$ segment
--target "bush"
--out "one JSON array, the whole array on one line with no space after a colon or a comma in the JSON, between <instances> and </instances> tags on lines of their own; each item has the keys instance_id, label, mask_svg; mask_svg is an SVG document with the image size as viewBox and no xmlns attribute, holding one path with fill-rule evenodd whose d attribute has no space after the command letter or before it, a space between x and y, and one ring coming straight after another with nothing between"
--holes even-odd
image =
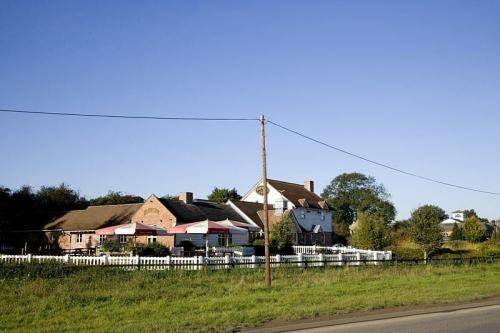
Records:
<instances>
[{"instance_id":1,"label":"bush","mask_svg":"<svg viewBox=\"0 0 500 333\"><path fill-rule=\"evenodd\" d=\"M187 252L194 251L196 247L194 243L190 240L183 240L180 242L180 246L184 249L183 250Z\"/></svg>"},{"instance_id":2,"label":"bush","mask_svg":"<svg viewBox=\"0 0 500 333\"><path fill-rule=\"evenodd\" d=\"M388 249L391 250L393 254L393 259L398 260L422 260L423 258L423 254L421 250L417 248L411 247L392 247Z\"/></svg>"},{"instance_id":3,"label":"bush","mask_svg":"<svg viewBox=\"0 0 500 333\"><path fill-rule=\"evenodd\" d=\"M359 213L357 221L357 226L354 231L352 239L353 243L356 248L376 250L381 250L390 244L390 236L389 229L383 218L376 215L369 215L365 213Z\"/></svg>"},{"instance_id":4,"label":"bush","mask_svg":"<svg viewBox=\"0 0 500 333\"><path fill-rule=\"evenodd\" d=\"M144 256L166 256L170 255L170 250L166 247L159 243L151 243L149 244L136 246L134 250L135 255Z\"/></svg>"},{"instance_id":5,"label":"bush","mask_svg":"<svg viewBox=\"0 0 500 333\"><path fill-rule=\"evenodd\" d=\"M121 252L121 250L122 250L120 245L116 240L112 239L107 239L103 241L100 247L101 252Z\"/></svg>"}]
</instances>

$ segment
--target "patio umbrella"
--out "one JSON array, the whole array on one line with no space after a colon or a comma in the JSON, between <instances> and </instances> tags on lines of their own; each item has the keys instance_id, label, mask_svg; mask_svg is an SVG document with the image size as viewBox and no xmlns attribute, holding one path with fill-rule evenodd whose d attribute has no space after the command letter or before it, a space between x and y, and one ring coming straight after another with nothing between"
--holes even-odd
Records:
<instances>
[{"instance_id":1,"label":"patio umbrella","mask_svg":"<svg viewBox=\"0 0 500 333\"><path fill-rule=\"evenodd\" d=\"M173 228L169 229L169 233L187 233L192 234L196 233L201 234L241 234L249 232L246 229L232 225L233 224L222 221L214 221L207 220L185 224L180 225Z\"/></svg>"},{"instance_id":2,"label":"patio umbrella","mask_svg":"<svg viewBox=\"0 0 500 333\"><path fill-rule=\"evenodd\" d=\"M149 225L141 223L131 223L129 224L125 224L103 228L95 230L95 233L99 235L121 235L144 236L162 236L167 235L167 230L163 228L152 225Z\"/></svg>"},{"instance_id":3,"label":"patio umbrella","mask_svg":"<svg viewBox=\"0 0 500 333\"><path fill-rule=\"evenodd\" d=\"M163 228L152 225L149 225L141 223L132 223L130 224L122 225L115 229L115 235L124 235L145 236L163 236L167 235L167 230Z\"/></svg>"},{"instance_id":4,"label":"patio umbrella","mask_svg":"<svg viewBox=\"0 0 500 333\"><path fill-rule=\"evenodd\" d=\"M261 230L261 228L257 226L252 225L248 223L245 223L237 221L227 219L225 220L224 220L216 222L225 226L230 226L234 227L243 228L251 232L257 232Z\"/></svg>"}]
</instances>

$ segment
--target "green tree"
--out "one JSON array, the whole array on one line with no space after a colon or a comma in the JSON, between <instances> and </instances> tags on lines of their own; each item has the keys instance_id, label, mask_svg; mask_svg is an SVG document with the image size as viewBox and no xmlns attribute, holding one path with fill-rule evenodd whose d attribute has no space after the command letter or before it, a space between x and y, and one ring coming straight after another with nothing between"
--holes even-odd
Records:
<instances>
[{"instance_id":1,"label":"green tree","mask_svg":"<svg viewBox=\"0 0 500 333\"><path fill-rule=\"evenodd\" d=\"M375 250L381 250L390 244L390 229L381 216L377 215L372 215L365 213L359 213L356 226L352 239L353 244L356 248Z\"/></svg>"},{"instance_id":2,"label":"green tree","mask_svg":"<svg viewBox=\"0 0 500 333\"><path fill-rule=\"evenodd\" d=\"M471 216L467 218L466 218L462 227L462 230L463 238L468 241L473 242L478 242L482 240L484 236L485 232L481 224L479 219L475 216Z\"/></svg>"},{"instance_id":3,"label":"green tree","mask_svg":"<svg viewBox=\"0 0 500 333\"><path fill-rule=\"evenodd\" d=\"M238 194L236 189L220 188L215 187L212 191L212 193L207 196L208 200L215 202L221 203L225 203L229 200L240 200L242 197Z\"/></svg>"},{"instance_id":4,"label":"green tree","mask_svg":"<svg viewBox=\"0 0 500 333\"><path fill-rule=\"evenodd\" d=\"M64 211L64 210L81 209L88 206L88 201L76 191L72 189L66 184L63 183L58 186L42 186L35 196L36 203L40 210L45 212Z\"/></svg>"},{"instance_id":5,"label":"green tree","mask_svg":"<svg viewBox=\"0 0 500 333\"><path fill-rule=\"evenodd\" d=\"M463 239L462 230L458 224L456 223L454 223L452 231L450 235L450 240L453 241L458 241Z\"/></svg>"},{"instance_id":6,"label":"green tree","mask_svg":"<svg viewBox=\"0 0 500 333\"><path fill-rule=\"evenodd\" d=\"M95 198L90 201L90 205L98 206L99 205L111 205L122 204L141 203L145 201L142 197L128 194L124 194L118 191L109 191L107 195Z\"/></svg>"},{"instance_id":7,"label":"green tree","mask_svg":"<svg viewBox=\"0 0 500 333\"><path fill-rule=\"evenodd\" d=\"M293 246L295 242L294 236L292 232L293 224L292 220L288 217L285 217L278 222L273 224L270 228L270 234L269 232L270 240L270 247L273 252L280 253L293 253Z\"/></svg>"},{"instance_id":8,"label":"green tree","mask_svg":"<svg viewBox=\"0 0 500 333\"><path fill-rule=\"evenodd\" d=\"M409 225L410 229L410 235L413 241L418 245L419 245L424 254L424 258L426 261L428 257L432 252L441 247L443 240L442 230L440 226L441 221L447 218L447 216L441 208L431 205L425 205L417 209L412 213Z\"/></svg>"},{"instance_id":9,"label":"green tree","mask_svg":"<svg viewBox=\"0 0 500 333\"><path fill-rule=\"evenodd\" d=\"M387 223L393 221L396 214L396 210L394 206L389 200L390 195L382 184L378 184L374 177L369 176L359 173L344 173L334 178L328 186L326 186L321 195L326 200L333 211L333 224L342 225L342 224L349 225L356 221L356 213L367 213L371 215L378 215Z\"/></svg>"}]
</instances>

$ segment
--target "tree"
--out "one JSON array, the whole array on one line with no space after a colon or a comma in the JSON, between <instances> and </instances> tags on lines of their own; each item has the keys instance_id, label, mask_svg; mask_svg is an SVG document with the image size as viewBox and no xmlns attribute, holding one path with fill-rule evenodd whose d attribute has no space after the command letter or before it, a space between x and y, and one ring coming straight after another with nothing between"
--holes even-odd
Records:
<instances>
[{"instance_id":1,"label":"tree","mask_svg":"<svg viewBox=\"0 0 500 333\"><path fill-rule=\"evenodd\" d=\"M3 235L5 231L9 229L11 222L10 210L11 204L11 190L8 188L1 186L0 187L0 234Z\"/></svg>"},{"instance_id":2,"label":"tree","mask_svg":"<svg viewBox=\"0 0 500 333\"><path fill-rule=\"evenodd\" d=\"M457 223L454 223L452 231L450 235L450 240L454 241L458 241L463 239L462 230Z\"/></svg>"},{"instance_id":3,"label":"tree","mask_svg":"<svg viewBox=\"0 0 500 333\"><path fill-rule=\"evenodd\" d=\"M225 203L229 200L240 200L242 197L238 194L236 189L220 188L215 187L212 191L213 192L207 196L208 200L215 202L221 203Z\"/></svg>"},{"instance_id":4,"label":"tree","mask_svg":"<svg viewBox=\"0 0 500 333\"><path fill-rule=\"evenodd\" d=\"M382 184L378 184L374 177L369 176L359 173L344 173L334 178L328 186L326 186L321 195L326 200L333 211L333 223L338 225L342 224L351 225L356 219L356 214L361 213L366 213L381 216L386 223L390 222L395 219L396 211L394 206L389 200L390 195Z\"/></svg>"},{"instance_id":5,"label":"tree","mask_svg":"<svg viewBox=\"0 0 500 333\"><path fill-rule=\"evenodd\" d=\"M118 191L109 191L107 195L95 198L90 201L90 205L98 206L99 205L111 205L122 204L141 203L145 201L142 197L128 194L124 194Z\"/></svg>"},{"instance_id":6,"label":"tree","mask_svg":"<svg viewBox=\"0 0 500 333\"><path fill-rule=\"evenodd\" d=\"M479 219L475 216L471 216L467 218L466 218L462 227L462 230L463 238L468 241L473 242L478 242L482 240L484 236L485 232L481 224Z\"/></svg>"},{"instance_id":7,"label":"tree","mask_svg":"<svg viewBox=\"0 0 500 333\"><path fill-rule=\"evenodd\" d=\"M72 189L67 184L63 183L58 186L42 186L35 196L36 203L40 210L47 212L51 212L86 208L88 205L88 201L84 197L80 196L78 192Z\"/></svg>"},{"instance_id":8,"label":"tree","mask_svg":"<svg viewBox=\"0 0 500 333\"><path fill-rule=\"evenodd\" d=\"M443 240L442 230L440 226L441 221L447 218L447 216L441 208L431 205L425 205L413 211L410 221L410 235L412 239L422 250L424 255L424 259L427 260L429 254L441 247Z\"/></svg>"},{"instance_id":9,"label":"tree","mask_svg":"<svg viewBox=\"0 0 500 333\"><path fill-rule=\"evenodd\" d=\"M352 239L354 246L362 249L381 250L390 244L390 235L389 228L381 216L364 213L360 213L358 216L357 223Z\"/></svg>"},{"instance_id":10,"label":"tree","mask_svg":"<svg viewBox=\"0 0 500 333\"><path fill-rule=\"evenodd\" d=\"M479 217L479 216L474 209L466 209L468 210L464 210L463 215L464 213L464 219L466 219L470 217L475 217L480 220L479 221L484 223L488 222L488 219Z\"/></svg>"},{"instance_id":11,"label":"tree","mask_svg":"<svg viewBox=\"0 0 500 333\"><path fill-rule=\"evenodd\" d=\"M288 217L285 217L278 222L274 224L270 227L270 246L273 252L282 253L293 253L293 246L295 241L294 236L292 232L293 224L292 220Z\"/></svg>"}]
</instances>

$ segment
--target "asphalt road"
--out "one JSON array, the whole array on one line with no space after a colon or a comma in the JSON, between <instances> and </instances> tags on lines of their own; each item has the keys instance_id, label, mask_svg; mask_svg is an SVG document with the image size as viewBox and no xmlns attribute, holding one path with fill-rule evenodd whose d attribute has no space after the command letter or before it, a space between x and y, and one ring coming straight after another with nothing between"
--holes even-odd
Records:
<instances>
[{"instance_id":1,"label":"asphalt road","mask_svg":"<svg viewBox=\"0 0 500 333\"><path fill-rule=\"evenodd\" d=\"M461 333L496 333L500 332L500 305L492 305L481 307L445 312L430 313L390 319L385 319L354 323L345 324L300 330L291 330L295 333L359 333L363 332L374 333L442 333L446 332Z\"/></svg>"}]
</instances>

